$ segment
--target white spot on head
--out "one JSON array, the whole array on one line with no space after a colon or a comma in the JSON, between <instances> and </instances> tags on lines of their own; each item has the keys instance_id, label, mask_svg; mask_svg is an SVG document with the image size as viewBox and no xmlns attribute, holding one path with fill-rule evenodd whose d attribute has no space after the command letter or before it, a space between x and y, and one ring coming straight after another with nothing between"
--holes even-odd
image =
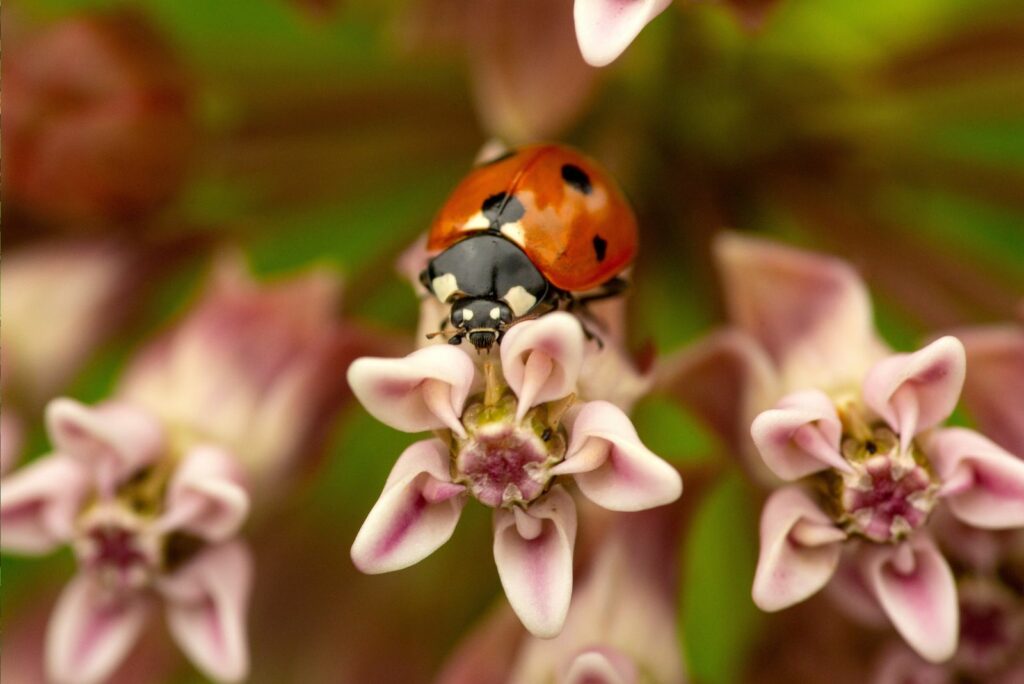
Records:
<instances>
[{"instance_id":1,"label":"white spot on head","mask_svg":"<svg viewBox=\"0 0 1024 684\"><path fill-rule=\"evenodd\" d=\"M467 307L462 310L462 317L465 322L473 318L473 311Z\"/></svg>"},{"instance_id":2,"label":"white spot on head","mask_svg":"<svg viewBox=\"0 0 1024 684\"><path fill-rule=\"evenodd\" d=\"M500 232L511 241L521 247L524 247L526 243L524 231L522 224L518 221L503 224L500 229Z\"/></svg>"},{"instance_id":3,"label":"white spot on head","mask_svg":"<svg viewBox=\"0 0 1024 684\"><path fill-rule=\"evenodd\" d=\"M451 273L447 273L433 279L431 283L431 288L436 296L441 302L446 303L454 293L458 290L458 286L455 275Z\"/></svg>"},{"instance_id":4,"label":"white spot on head","mask_svg":"<svg viewBox=\"0 0 1024 684\"><path fill-rule=\"evenodd\" d=\"M517 317L525 315L536 303L538 300L521 285L517 285L509 289L503 298Z\"/></svg>"},{"instance_id":5,"label":"white spot on head","mask_svg":"<svg viewBox=\"0 0 1024 684\"><path fill-rule=\"evenodd\" d=\"M490 310L489 314L491 319L498 320L500 317L500 309L497 307L495 307Z\"/></svg>"},{"instance_id":6,"label":"white spot on head","mask_svg":"<svg viewBox=\"0 0 1024 684\"><path fill-rule=\"evenodd\" d=\"M462 228L465 230L486 230L490 228L491 222L489 218L484 215L482 211L479 211L474 214L463 224Z\"/></svg>"}]
</instances>

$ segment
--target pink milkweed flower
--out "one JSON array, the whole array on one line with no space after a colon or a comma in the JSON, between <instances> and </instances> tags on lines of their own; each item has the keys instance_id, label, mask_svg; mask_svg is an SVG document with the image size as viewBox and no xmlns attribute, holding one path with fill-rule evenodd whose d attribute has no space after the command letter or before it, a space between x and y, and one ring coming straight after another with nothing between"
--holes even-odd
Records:
<instances>
[{"instance_id":1,"label":"pink milkweed flower","mask_svg":"<svg viewBox=\"0 0 1024 684\"><path fill-rule=\"evenodd\" d=\"M255 282L239 258L231 254L216 261L211 284L201 299L179 324L147 346L130 366L119 385L118 396L153 413L171 429L200 434L231 451L249 473L261 500L272 490L280 489L313 461L331 418L350 395L343 378L336 374L362 351L380 346L375 336L353 324L341 321L336 314L340 291L338 279L329 271L316 271L267 285Z\"/></svg>"},{"instance_id":2,"label":"pink milkweed flower","mask_svg":"<svg viewBox=\"0 0 1024 684\"><path fill-rule=\"evenodd\" d=\"M171 434L148 413L123 402L108 402L91 408L67 399L57 399L47 407L47 426L56 451L5 477L0 512L0 544L5 551L38 556L68 544L77 558L79 571L58 600L46 634L46 663L49 676L58 682L95 682L106 678L125 657L141 633L156 600L162 599L170 632L184 652L204 673L223 682L243 679L249 666L244 621L251 581L251 563L247 550L235 537L249 510L249 496L242 471L232 457L216 445L200 443L176 450Z\"/></svg>"},{"instance_id":3,"label":"pink milkweed flower","mask_svg":"<svg viewBox=\"0 0 1024 684\"><path fill-rule=\"evenodd\" d=\"M472 357L461 349L446 344L426 347L400 359L368 358L355 360L347 376L357 398L374 417L392 427L409 432L436 430L438 437L413 444L401 455L352 546L352 559L363 572L374 573L403 569L423 559L449 539L469 497L494 509L494 559L508 600L528 631L549 638L562 630L572 593L573 555L577 523L576 506L567 487L572 482L588 500L612 511L635 511L666 504L681 496L682 482L676 470L644 447L625 412L610 402L599 400L576 403L575 395L585 361L585 345L580 323L568 313L555 312L510 328L500 346L500 369L488 356L479 372Z\"/></svg>"}]
</instances>

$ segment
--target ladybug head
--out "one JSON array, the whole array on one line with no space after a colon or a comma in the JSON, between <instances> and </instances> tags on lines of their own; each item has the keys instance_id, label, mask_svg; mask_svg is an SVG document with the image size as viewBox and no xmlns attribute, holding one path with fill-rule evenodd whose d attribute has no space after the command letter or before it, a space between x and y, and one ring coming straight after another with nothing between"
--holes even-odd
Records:
<instances>
[{"instance_id":1,"label":"ladybug head","mask_svg":"<svg viewBox=\"0 0 1024 684\"><path fill-rule=\"evenodd\" d=\"M478 349L487 349L497 342L501 334L512 322L513 314L508 305L502 302L484 298L465 297L452 302L450 320L458 332L448 341L454 344L460 343L464 337L469 339L470 343Z\"/></svg>"}]
</instances>

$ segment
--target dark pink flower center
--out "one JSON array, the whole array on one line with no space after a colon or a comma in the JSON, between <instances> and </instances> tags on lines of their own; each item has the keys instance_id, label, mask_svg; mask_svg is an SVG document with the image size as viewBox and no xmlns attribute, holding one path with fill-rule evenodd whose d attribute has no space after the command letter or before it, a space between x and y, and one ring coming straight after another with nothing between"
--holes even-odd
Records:
<instances>
[{"instance_id":1,"label":"dark pink flower center","mask_svg":"<svg viewBox=\"0 0 1024 684\"><path fill-rule=\"evenodd\" d=\"M853 474L842 474L843 488L840 501L848 530L861 534L874 541L883 542L898 541L925 523L935 502L936 486L930 474L909 455L896 453L875 454L860 462L852 462Z\"/></svg>"},{"instance_id":2,"label":"dark pink flower center","mask_svg":"<svg viewBox=\"0 0 1024 684\"><path fill-rule=\"evenodd\" d=\"M534 500L543 493L551 477L548 471L550 465L551 455L546 442L530 429L509 423L497 423L486 426L475 432L458 451L456 462L458 480L466 483L471 493L484 504L493 507Z\"/></svg>"}]
</instances>

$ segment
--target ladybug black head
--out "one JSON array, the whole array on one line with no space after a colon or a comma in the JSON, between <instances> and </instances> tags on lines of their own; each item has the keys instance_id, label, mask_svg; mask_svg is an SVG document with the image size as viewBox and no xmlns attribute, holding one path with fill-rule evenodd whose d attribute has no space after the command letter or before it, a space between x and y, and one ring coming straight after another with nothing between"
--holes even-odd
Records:
<instances>
[{"instance_id":1,"label":"ladybug black head","mask_svg":"<svg viewBox=\"0 0 1024 684\"><path fill-rule=\"evenodd\" d=\"M458 332L452 341L460 341L464 336L478 349L488 348L498 341L501 334L513 321L513 312L504 302L483 298L466 297L452 301L450 320Z\"/></svg>"}]
</instances>

